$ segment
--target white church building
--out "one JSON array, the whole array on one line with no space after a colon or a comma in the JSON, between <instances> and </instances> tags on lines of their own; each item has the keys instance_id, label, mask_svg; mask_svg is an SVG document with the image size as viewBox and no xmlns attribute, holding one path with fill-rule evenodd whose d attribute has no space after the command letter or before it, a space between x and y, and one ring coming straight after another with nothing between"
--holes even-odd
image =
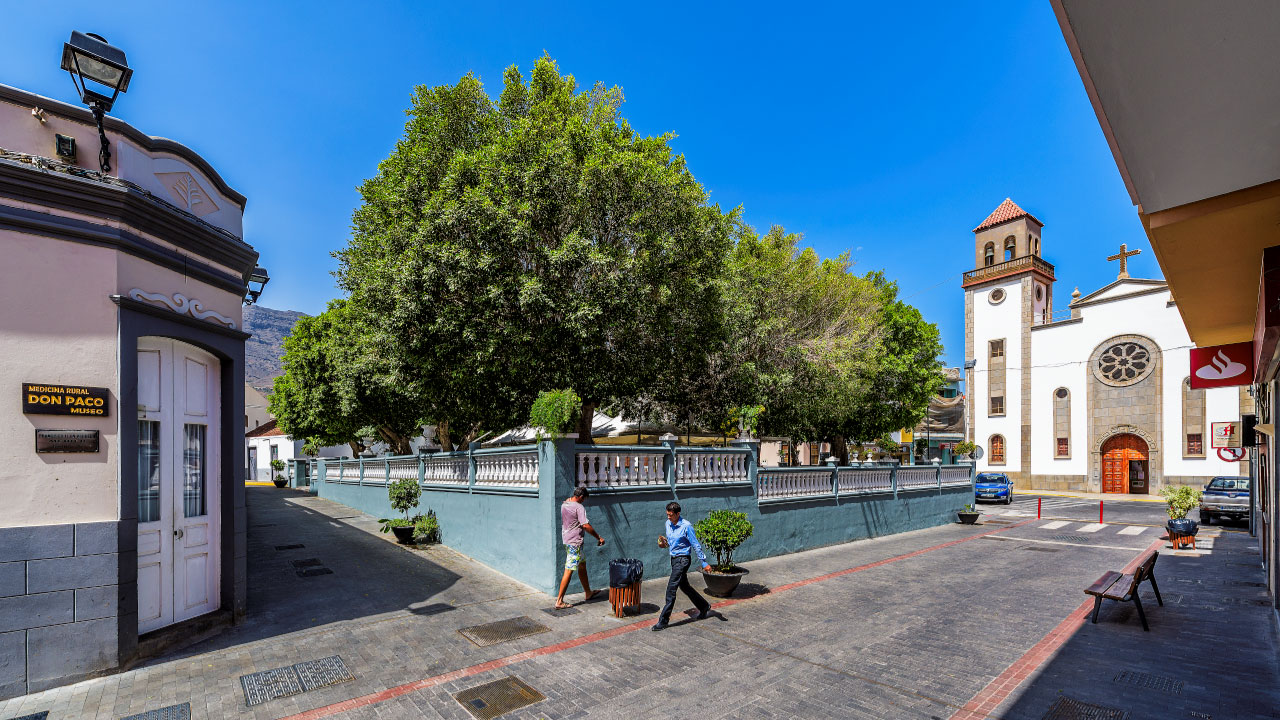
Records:
<instances>
[{"instance_id":1,"label":"white church building","mask_svg":"<svg viewBox=\"0 0 1280 720\"><path fill-rule=\"evenodd\" d=\"M1041 257L1041 222L1007 198L975 230L975 269L964 274L969 438L984 449L977 470L1007 473L1022 488L1117 493L1154 493L1166 485L1202 485L1215 475L1247 475L1246 465L1222 460L1210 446L1210 423L1239 420L1253 405L1243 386L1192 391L1189 381L1191 341L1165 281L1129 278L1126 247L1107 260L1120 262L1118 279L1086 296L1074 291L1065 311L1054 311L1054 267Z\"/></svg>"}]
</instances>

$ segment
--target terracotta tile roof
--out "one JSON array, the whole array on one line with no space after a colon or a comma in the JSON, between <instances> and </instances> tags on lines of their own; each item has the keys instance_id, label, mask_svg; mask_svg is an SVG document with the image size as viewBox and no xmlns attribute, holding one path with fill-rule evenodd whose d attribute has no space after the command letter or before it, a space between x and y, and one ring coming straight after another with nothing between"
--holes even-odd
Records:
<instances>
[{"instance_id":1,"label":"terracotta tile roof","mask_svg":"<svg viewBox=\"0 0 1280 720\"><path fill-rule=\"evenodd\" d=\"M246 438L265 437L286 436L285 432L277 426L277 421L273 419L246 433Z\"/></svg>"},{"instance_id":2,"label":"terracotta tile roof","mask_svg":"<svg viewBox=\"0 0 1280 720\"><path fill-rule=\"evenodd\" d=\"M1038 219L1022 209L1008 197L979 225L972 231L977 232L1023 217L1029 217L1039 224L1043 225Z\"/></svg>"}]
</instances>

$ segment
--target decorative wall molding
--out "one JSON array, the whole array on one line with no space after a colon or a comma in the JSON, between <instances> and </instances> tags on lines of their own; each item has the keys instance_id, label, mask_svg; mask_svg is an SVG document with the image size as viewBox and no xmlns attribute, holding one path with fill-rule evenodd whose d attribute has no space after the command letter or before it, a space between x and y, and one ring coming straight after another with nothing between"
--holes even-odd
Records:
<instances>
[{"instance_id":1,"label":"decorative wall molding","mask_svg":"<svg viewBox=\"0 0 1280 720\"><path fill-rule=\"evenodd\" d=\"M219 323L234 330L236 327L235 323L229 318L215 311L204 309L201 301L191 299L180 293L175 293L172 297L159 293L151 293L135 288L128 293L128 297L134 300L162 304L179 315L189 315L197 319Z\"/></svg>"}]
</instances>

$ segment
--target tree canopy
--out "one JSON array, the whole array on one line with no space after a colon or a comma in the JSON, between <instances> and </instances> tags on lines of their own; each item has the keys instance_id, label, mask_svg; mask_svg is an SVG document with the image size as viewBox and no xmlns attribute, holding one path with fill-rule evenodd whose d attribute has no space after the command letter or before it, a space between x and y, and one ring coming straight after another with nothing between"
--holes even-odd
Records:
<instances>
[{"instance_id":1,"label":"tree canopy","mask_svg":"<svg viewBox=\"0 0 1280 720\"><path fill-rule=\"evenodd\" d=\"M506 70L498 99L490 99L479 79L469 74L453 85L414 88L404 135L373 177L362 183L349 244L337 253L339 285L347 295L319 317L302 320L286 343L285 374L276 381L271 407L288 433L329 444L373 435L403 449L419 423L433 424L445 449L523 424L539 391L568 387L583 399L578 434L589 443L592 411L605 402L633 417L671 425L723 428L742 422L769 434L805 439L872 438L916 422L940 383L938 330L896 297L896 287L879 273L855 274L849 254L824 259L780 226L760 235L714 203L670 145L674 135L640 136L621 115L622 91L599 84L583 90L544 55L526 77L514 66Z\"/></svg>"}]
</instances>

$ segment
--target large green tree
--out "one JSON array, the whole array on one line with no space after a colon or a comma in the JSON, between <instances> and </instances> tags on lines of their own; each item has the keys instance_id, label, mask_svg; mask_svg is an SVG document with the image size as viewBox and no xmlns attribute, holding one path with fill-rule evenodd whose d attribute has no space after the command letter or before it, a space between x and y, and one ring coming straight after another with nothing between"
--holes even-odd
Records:
<instances>
[{"instance_id":1,"label":"large green tree","mask_svg":"<svg viewBox=\"0 0 1280 720\"><path fill-rule=\"evenodd\" d=\"M584 398L582 441L589 442L591 413L599 403L616 398L665 395L680 383L663 382L664 376L696 374L706 368L706 354L722 334L721 277L736 217L715 207L670 144L672 136L647 137L636 134L621 115L621 90L597 85L583 92L545 56L536 62L527 82L515 66L506 70L501 97L491 101L477 77L466 75L456 85L415 89L403 137L372 179L362 184L350 244L338 253L338 279L367 334L371 352L421 405L446 446L522 423L538 390L570 386Z\"/></svg>"},{"instance_id":2,"label":"large green tree","mask_svg":"<svg viewBox=\"0 0 1280 720\"><path fill-rule=\"evenodd\" d=\"M424 414L422 402L410 392L413 384L401 382L371 350L361 324L353 318L347 301L335 299L321 315L300 319L284 342L283 374L275 379L268 406L283 431L296 438L306 438L311 445L349 444L356 456L365 450L367 437L383 441L397 454L410 453L409 437L418 434Z\"/></svg>"}]
</instances>

